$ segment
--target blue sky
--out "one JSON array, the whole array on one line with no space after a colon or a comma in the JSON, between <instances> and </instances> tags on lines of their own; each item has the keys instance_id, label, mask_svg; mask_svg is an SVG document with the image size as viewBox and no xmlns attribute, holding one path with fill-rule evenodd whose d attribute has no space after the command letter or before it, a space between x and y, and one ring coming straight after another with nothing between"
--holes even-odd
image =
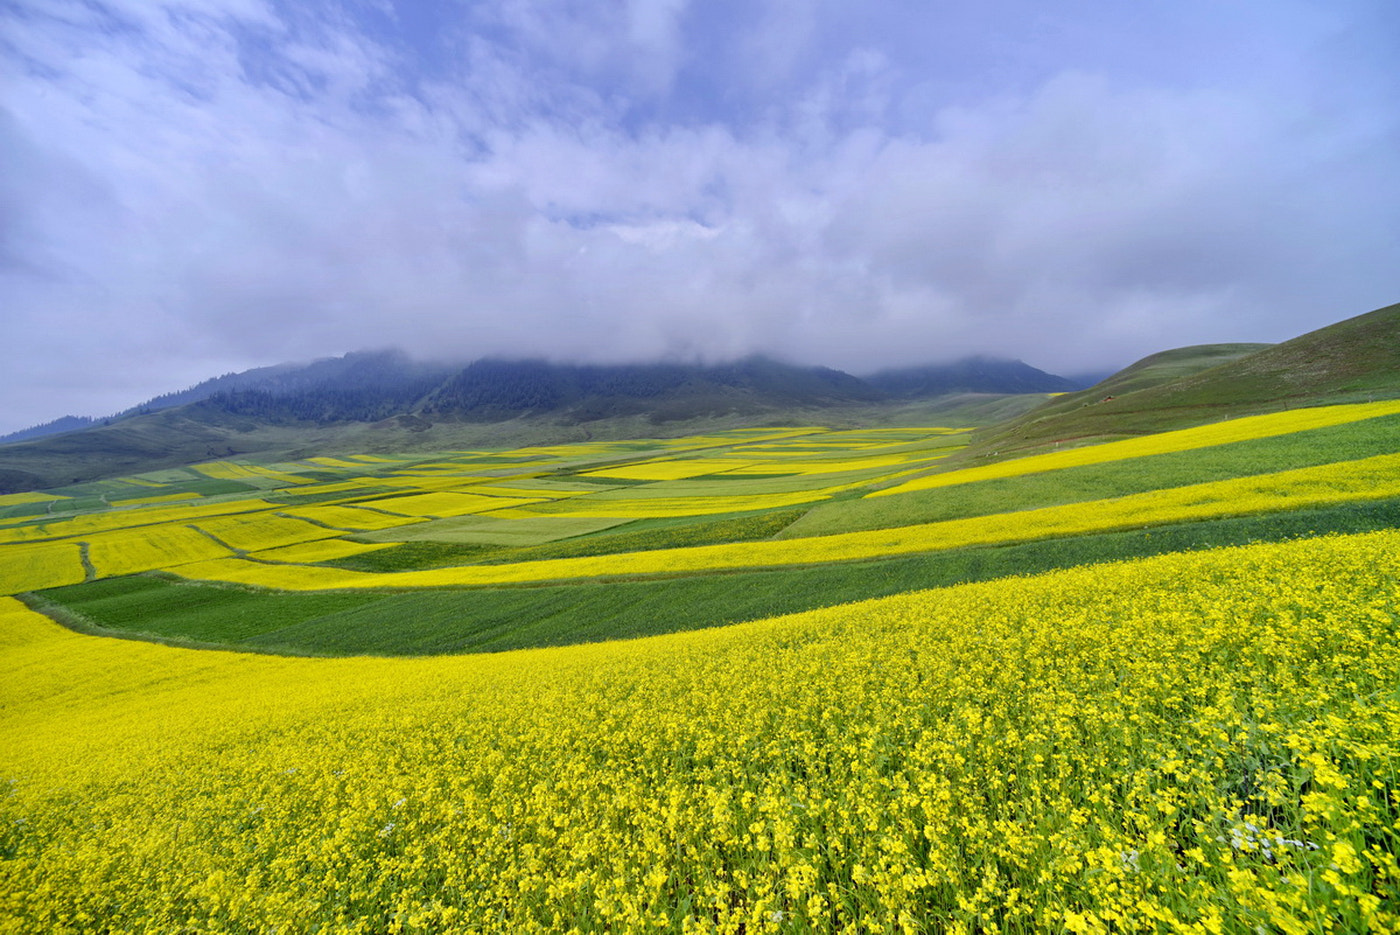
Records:
<instances>
[{"instance_id":1,"label":"blue sky","mask_svg":"<svg viewBox=\"0 0 1400 935\"><path fill-rule=\"evenodd\" d=\"M1279 340L1400 299L1400 14L1391 0L886 2L629 0L617 2L238 0L13 1L0 7L0 308L2 432L70 413L101 415L224 371L392 345L429 358L528 355L580 360L723 359L757 351L858 372L979 353L1016 357L1058 373L1113 368L1163 348L1214 341Z\"/></svg>"}]
</instances>

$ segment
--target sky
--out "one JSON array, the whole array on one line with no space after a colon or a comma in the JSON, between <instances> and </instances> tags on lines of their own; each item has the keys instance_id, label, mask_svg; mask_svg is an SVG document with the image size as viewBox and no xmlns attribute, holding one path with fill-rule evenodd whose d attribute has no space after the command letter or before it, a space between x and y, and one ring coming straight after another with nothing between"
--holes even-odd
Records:
<instances>
[{"instance_id":1,"label":"sky","mask_svg":"<svg viewBox=\"0 0 1400 935\"><path fill-rule=\"evenodd\" d=\"M523 355L577 361L722 360L755 353L856 372L984 354L1018 359L1059 374L1114 370L1159 349L1221 341L1278 341L1400 300L1400 7L1392 0L868 0L3 0L0 20L0 434L68 414L101 416L228 371L393 346L431 360Z\"/></svg>"}]
</instances>

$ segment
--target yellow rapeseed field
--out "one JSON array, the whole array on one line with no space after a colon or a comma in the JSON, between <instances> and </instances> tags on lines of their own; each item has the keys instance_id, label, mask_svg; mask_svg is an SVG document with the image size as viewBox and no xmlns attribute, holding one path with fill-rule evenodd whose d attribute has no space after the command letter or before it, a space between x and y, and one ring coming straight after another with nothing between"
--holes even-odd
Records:
<instances>
[{"instance_id":1,"label":"yellow rapeseed field","mask_svg":"<svg viewBox=\"0 0 1400 935\"><path fill-rule=\"evenodd\" d=\"M82 582L85 576L80 543L61 541L5 545L0 565L0 596Z\"/></svg>"},{"instance_id":2,"label":"yellow rapeseed field","mask_svg":"<svg viewBox=\"0 0 1400 935\"><path fill-rule=\"evenodd\" d=\"M331 505L310 505L306 506L292 506L280 511L286 515L310 520L314 522L341 529L358 531L390 528L418 522L418 518L390 515L370 509L363 509L353 506Z\"/></svg>"},{"instance_id":3,"label":"yellow rapeseed field","mask_svg":"<svg viewBox=\"0 0 1400 935\"><path fill-rule=\"evenodd\" d=\"M259 465L243 464L226 461L218 461L201 464L192 465L191 469L212 478L235 480L270 480L287 485L299 485L313 483L313 479L302 477L296 474L264 467Z\"/></svg>"},{"instance_id":4,"label":"yellow rapeseed field","mask_svg":"<svg viewBox=\"0 0 1400 935\"><path fill-rule=\"evenodd\" d=\"M705 475L725 472L762 463L753 461L722 458L695 458L691 459L664 459L586 472L586 476L639 480L682 480Z\"/></svg>"},{"instance_id":5,"label":"yellow rapeseed field","mask_svg":"<svg viewBox=\"0 0 1400 935\"><path fill-rule=\"evenodd\" d=\"M235 549L260 550L338 536L340 531L319 526L305 520L268 511L249 514L202 519L194 524L197 529L213 536Z\"/></svg>"},{"instance_id":6,"label":"yellow rapeseed field","mask_svg":"<svg viewBox=\"0 0 1400 935\"><path fill-rule=\"evenodd\" d=\"M471 493L445 491L441 492L413 494L368 501L366 505L382 510L416 517L435 516L458 516L483 512L504 508L517 507L537 501L530 499L483 496Z\"/></svg>"},{"instance_id":7,"label":"yellow rapeseed field","mask_svg":"<svg viewBox=\"0 0 1400 935\"><path fill-rule=\"evenodd\" d=\"M1176 555L907 595L715 630L561 649L425 659L301 659L204 652L74 635L10 600L0 603L0 933L177 932L745 932L1056 932L1323 933L1400 931L1400 531Z\"/></svg>"},{"instance_id":8,"label":"yellow rapeseed field","mask_svg":"<svg viewBox=\"0 0 1400 935\"><path fill-rule=\"evenodd\" d=\"M186 505L162 504L130 508L116 508L96 513L82 514L0 529L0 544L58 538L154 524L199 521L209 517L241 513L250 513L270 508L274 505L259 499L248 499L227 502L193 503Z\"/></svg>"},{"instance_id":9,"label":"yellow rapeseed field","mask_svg":"<svg viewBox=\"0 0 1400 935\"><path fill-rule=\"evenodd\" d=\"M62 495L37 492L23 492L19 493L5 494L0 495L0 507L68 499Z\"/></svg>"},{"instance_id":10,"label":"yellow rapeseed field","mask_svg":"<svg viewBox=\"0 0 1400 935\"><path fill-rule=\"evenodd\" d=\"M108 577L176 567L182 564L230 556L229 550L193 528L176 524L162 524L88 535L84 539L96 577Z\"/></svg>"},{"instance_id":11,"label":"yellow rapeseed field","mask_svg":"<svg viewBox=\"0 0 1400 935\"><path fill-rule=\"evenodd\" d=\"M574 498L559 504L547 504L529 511L556 516L603 516L635 518L696 516L777 508L816 502L830 498L828 492L818 490L739 496L714 495L617 497L613 498L589 497Z\"/></svg>"},{"instance_id":12,"label":"yellow rapeseed field","mask_svg":"<svg viewBox=\"0 0 1400 935\"><path fill-rule=\"evenodd\" d=\"M362 554L390 547L390 544L370 544L354 542L341 539L322 539L249 553L251 558L267 561L290 563L310 563L325 562Z\"/></svg>"}]
</instances>

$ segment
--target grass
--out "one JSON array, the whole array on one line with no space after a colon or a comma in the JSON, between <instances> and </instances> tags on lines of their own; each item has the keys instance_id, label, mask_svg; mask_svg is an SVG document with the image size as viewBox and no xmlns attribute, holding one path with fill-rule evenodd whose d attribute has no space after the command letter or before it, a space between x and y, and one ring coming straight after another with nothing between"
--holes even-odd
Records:
<instances>
[{"instance_id":1,"label":"grass","mask_svg":"<svg viewBox=\"0 0 1400 935\"><path fill-rule=\"evenodd\" d=\"M63 505L66 501L56 499L40 502L22 503L0 508L0 520L15 523L24 520L46 516L51 512L51 508L58 510L64 509Z\"/></svg>"},{"instance_id":2,"label":"grass","mask_svg":"<svg viewBox=\"0 0 1400 935\"><path fill-rule=\"evenodd\" d=\"M1400 527L1400 499L1335 507L988 548L973 548L890 560L648 581L361 595L340 593L303 594L181 583L154 577L123 578L42 591L43 601L80 614L82 620L114 630L292 653L410 655L491 651L621 639L704 628L916 590L1158 554L1335 533L1350 533Z\"/></svg>"},{"instance_id":3,"label":"grass","mask_svg":"<svg viewBox=\"0 0 1400 935\"><path fill-rule=\"evenodd\" d=\"M301 492L295 487L269 491L262 495L262 499L272 503L290 506L305 506L321 503L354 500L376 496L388 496L402 493L402 489L389 486L368 486L355 488L352 493L342 490Z\"/></svg>"},{"instance_id":4,"label":"grass","mask_svg":"<svg viewBox=\"0 0 1400 935\"><path fill-rule=\"evenodd\" d=\"M44 609L63 622L170 639L233 644L243 643L263 633L332 614L342 613L371 602L374 598L350 594L278 594L226 586L177 583L155 576L128 576L43 591Z\"/></svg>"}]
</instances>

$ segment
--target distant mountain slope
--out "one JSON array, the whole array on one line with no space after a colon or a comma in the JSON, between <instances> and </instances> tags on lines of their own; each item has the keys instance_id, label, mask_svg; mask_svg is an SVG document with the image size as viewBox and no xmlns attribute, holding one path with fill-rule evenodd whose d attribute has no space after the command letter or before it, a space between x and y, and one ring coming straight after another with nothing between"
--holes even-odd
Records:
<instances>
[{"instance_id":1,"label":"distant mountain slope","mask_svg":"<svg viewBox=\"0 0 1400 935\"><path fill-rule=\"evenodd\" d=\"M602 366L553 364L541 361L482 360L469 365L436 390L421 408L424 414L487 421L529 413L552 412L582 422L622 415L646 413L657 422L736 412L758 412L764 409L874 402L884 398L884 394L849 374L821 367L798 367L759 357L721 365L646 364Z\"/></svg>"},{"instance_id":2,"label":"distant mountain slope","mask_svg":"<svg viewBox=\"0 0 1400 935\"><path fill-rule=\"evenodd\" d=\"M1086 391L1054 399L1016 419L982 432L959 461L1016 455L1052 444L1166 431L1219 419L1299 406L1400 397L1400 303L1349 319L1276 345L1214 345L1179 349L1147 357Z\"/></svg>"},{"instance_id":3,"label":"distant mountain slope","mask_svg":"<svg viewBox=\"0 0 1400 935\"><path fill-rule=\"evenodd\" d=\"M815 406L878 401L885 398L920 399L960 392L1007 394L1063 391L1073 384L1017 361L974 358L956 363L887 371L868 382L830 368L793 366L761 357L708 366L667 363L612 365L573 365L534 360L484 359L468 365L418 362L397 351L357 352L304 364L283 364L215 377L187 389L158 396L122 412L99 418L70 416L0 437L0 444L36 439L200 403L191 416L215 411L274 423L374 421L402 414L489 421L557 410L577 422L650 412L660 421L688 418L696 414L758 411L775 406Z\"/></svg>"},{"instance_id":4,"label":"distant mountain slope","mask_svg":"<svg viewBox=\"0 0 1400 935\"><path fill-rule=\"evenodd\" d=\"M79 417L68 415L55 420L11 433L0 437L0 444L28 440L87 428L92 426L101 420L88 417Z\"/></svg>"},{"instance_id":5,"label":"distant mountain slope","mask_svg":"<svg viewBox=\"0 0 1400 935\"><path fill-rule=\"evenodd\" d=\"M353 353L303 364L285 363L211 378L186 389L160 395L114 415L96 418L70 416L0 437L0 444L34 439L89 428L100 423L108 424L135 416L146 415L222 396L230 397L303 394L314 397L340 392L367 395L394 395L390 388L412 383L417 385L419 397L454 371L454 366L417 363L397 350ZM411 393L398 393L396 398L408 398ZM315 403L308 403L306 409L315 409ZM322 401L321 410L329 407Z\"/></svg>"},{"instance_id":6,"label":"distant mountain slope","mask_svg":"<svg viewBox=\"0 0 1400 935\"><path fill-rule=\"evenodd\" d=\"M592 437L633 437L746 425L841 420L875 424L895 416L904 421L946 397L948 413L1015 413L1025 408L1024 395L1004 404L1010 394L1043 391L1064 381L1019 363L981 360L942 367L914 368L897 396L839 370L791 365L758 356L718 365L678 364L580 365L484 359L468 365L421 363L397 352L373 352L225 375L85 429L0 446L0 493L48 487L238 455L301 456L332 451L381 451L565 442ZM982 390L982 394L949 395L944 387L954 384ZM977 379L932 380L937 372L972 375Z\"/></svg>"},{"instance_id":7,"label":"distant mountain slope","mask_svg":"<svg viewBox=\"0 0 1400 935\"><path fill-rule=\"evenodd\" d=\"M933 397L953 393L1038 393L1067 392L1081 388L1065 378L1050 374L1017 360L1006 360L983 357L972 357L952 364L930 365L882 370L866 377L864 382L894 397L901 398Z\"/></svg>"},{"instance_id":8,"label":"distant mountain slope","mask_svg":"<svg viewBox=\"0 0 1400 935\"><path fill-rule=\"evenodd\" d=\"M1029 426L1048 426L1054 431L1063 431L1062 425L1086 407L1171 382L1218 366L1270 347L1266 344L1220 344L1192 346L1156 353L1106 377L1089 387L1048 400L1032 410L1016 422L1003 426L1009 431L1030 431Z\"/></svg>"},{"instance_id":9,"label":"distant mountain slope","mask_svg":"<svg viewBox=\"0 0 1400 935\"><path fill-rule=\"evenodd\" d=\"M359 352L288 369L248 385L225 389L205 396L191 410L192 417L198 418L200 413L220 412L274 423L305 422L322 424L351 421L373 422L413 410L461 365L419 362L398 351Z\"/></svg>"}]
</instances>

